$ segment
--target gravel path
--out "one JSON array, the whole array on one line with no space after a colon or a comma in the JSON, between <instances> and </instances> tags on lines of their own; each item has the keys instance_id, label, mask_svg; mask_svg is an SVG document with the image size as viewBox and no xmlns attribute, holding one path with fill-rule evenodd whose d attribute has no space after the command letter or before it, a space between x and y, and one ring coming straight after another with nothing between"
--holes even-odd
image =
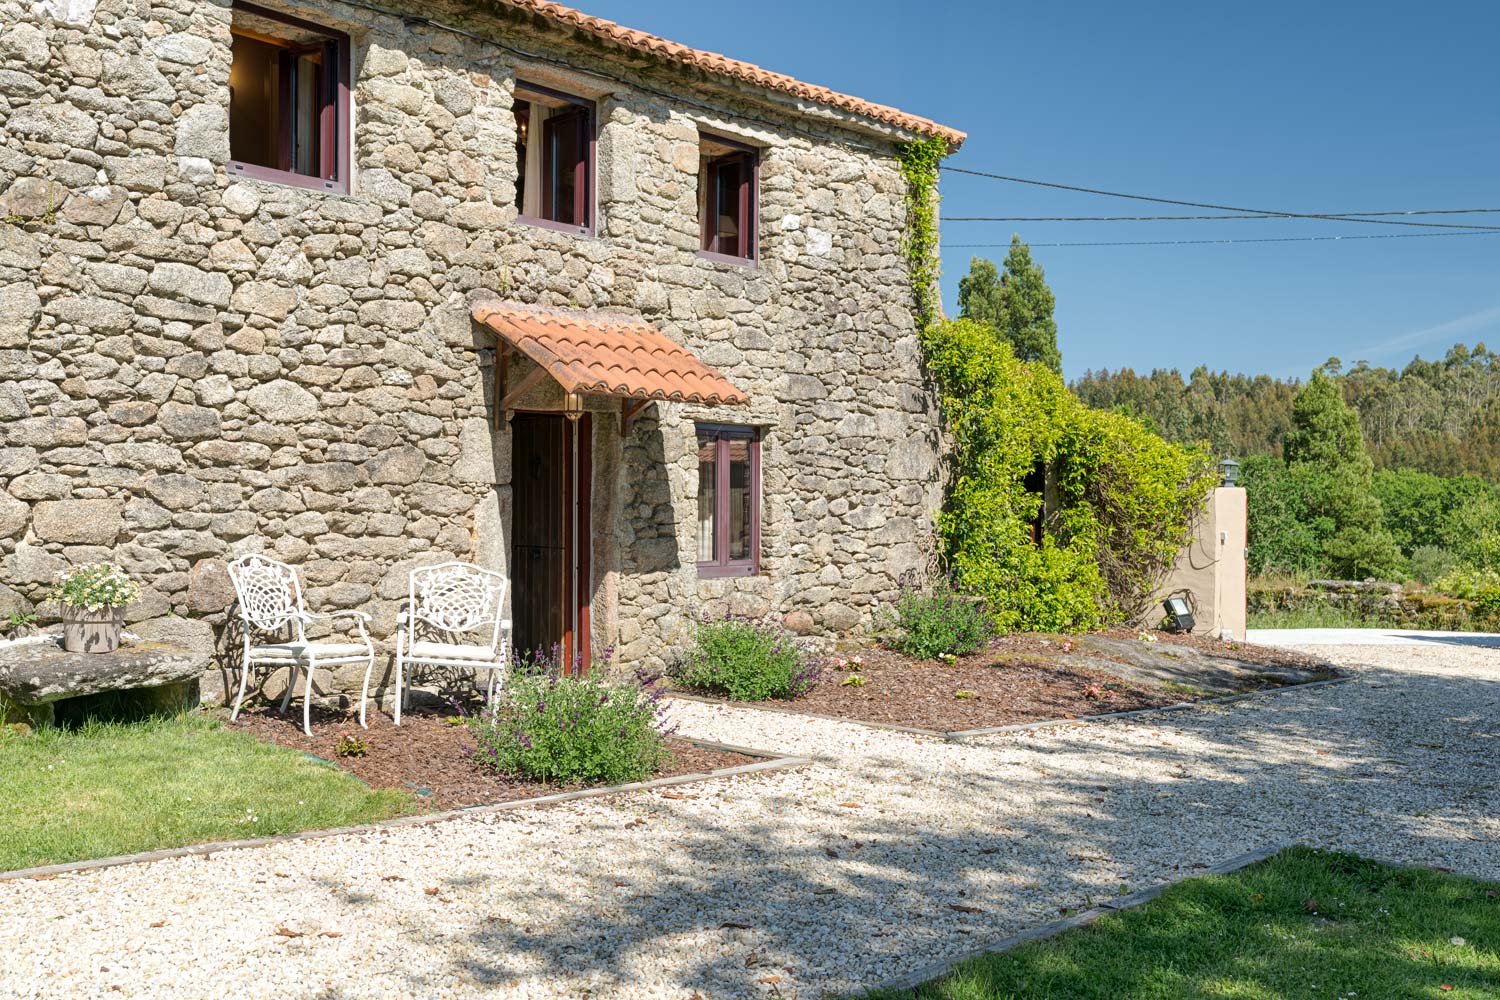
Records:
<instances>
[{"instance_id":1,"label":"gravel path","mask_svg":"<svg viewBox=\"0 0 1500 1000\"><path fill-rule=\"evenodd\" d=\"M1351 683L1131 722L1027 732L956 746L830 721L688 703L676 705L684 734L817 755L821 762L803 769L674 789L675 799L653 792L459 821L0 885L0 997L307 997L328 1000L387 997L691 997L820 996L872 984L1122 891L1175 877L1263 845L1300 840L1500 879L1500 651L1431 642L1419 647L1321 647L1318 653L1365 667Z\"/></svg>"}]
</instances>

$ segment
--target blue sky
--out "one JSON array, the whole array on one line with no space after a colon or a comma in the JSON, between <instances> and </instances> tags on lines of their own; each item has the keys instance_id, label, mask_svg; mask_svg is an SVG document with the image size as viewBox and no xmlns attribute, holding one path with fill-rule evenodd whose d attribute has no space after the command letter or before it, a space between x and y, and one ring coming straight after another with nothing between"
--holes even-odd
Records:
<instances>
[{"instance_id":1,"label":"blue sky","mask_svg":"<svg viewBox=\"0 0 1500 1000\"><path fill-rule=\"evenodd\" d=\"M1302 213L1500 207L1500 58L1500 4L1478 0L1416 4L1334 2L998 4L895 3L890 0L766 0L751 6L669 0L577 0L587 12L952 124L971 136L951 166L1161 197ZM1500 235L1206 246L1035 248L1058 299L1059 342L1070 378L1089 368L1209 367L1295 376L1330 357L1401 365L1415 353L1438 356L1454 341L1500 343ZM959 243L1007 243L1013 230L1032 243L1417 233L1423 230L1314 220L1249 220L1224 222L1048 223L948 223L943 227L945 301L954 308L957 282L973 254L1003 256L1005 250L961 250ZM1128 215L1199 214L1194 211L947 174L943 180L944 216ZM1500 226L1498 214L1424 219Z\"/></svg>"}]
</instances>

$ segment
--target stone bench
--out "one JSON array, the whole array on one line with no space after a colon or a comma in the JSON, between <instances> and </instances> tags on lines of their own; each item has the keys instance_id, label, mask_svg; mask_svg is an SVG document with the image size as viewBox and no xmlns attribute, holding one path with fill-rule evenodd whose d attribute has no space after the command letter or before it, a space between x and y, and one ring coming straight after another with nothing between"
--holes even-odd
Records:
<instances>
[{"instance_id":1,"label":"stone bench","mask_svg":"<svg viewBox=\"0 0 1500 1000\"><path fill-rule=\"evenodd\" d=\"M173 712L199 704L198 681L211 662L210 656L174 643L128 637L116 651L109 653L66 653L57 635L45 635L0 644L0 722L21 722L40 727L89 717L136 716L158 712Z\"/></svg>"}]
</instances>

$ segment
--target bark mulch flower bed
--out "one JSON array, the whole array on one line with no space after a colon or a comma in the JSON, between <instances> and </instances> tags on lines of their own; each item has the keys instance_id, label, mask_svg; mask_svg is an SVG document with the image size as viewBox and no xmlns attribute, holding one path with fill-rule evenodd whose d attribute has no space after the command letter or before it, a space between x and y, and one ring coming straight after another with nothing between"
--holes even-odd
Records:
<instances>
[{"instance_id":1,"label":"bark mulch flower bed","mask_svg":"<svg viewBox=\"0 0 1500 1000\"><path fill-rule=\"evenodd\" d=\"M1087 647L1085 637L1017 633L996 638L988 647L956 661L919 660L885 648L866 649L840 658L863 657L862 666L830 667L821 682L809 692L793 700L744 704L854 720L950 732L1161 707L1223 695L1339 676L1327 663L1303 654L1195 636L1154 633L1156 643L1141 642L1138 630L1114 630L1100 634L1111 640L1129 640L1129 658L1156 652L1169 664L1176 655L1170 647L1181 646L1206 655L1238 661L1244 668L1226 690L1223 677L1215 678L1216 689L1184 682L1142 680L1144 672L1109 650ZM864 680L858 686L846 682L853 673Z\"/></svg>"},{"instance_id":2,"label":"bark mulch flower bed","mask_svg":"<svg viewBox=\"0 0 1500 1000\"><path fill-rule=\"evenodd\" d=\"M1181 694L1129 684L1108 672L1041 659L1017 659L1014 653L986 649L949 664L939 661L921 661L890 650L872 649L860 652L865 664L856 671L831 670L816 688L794 701L776 703L791 709L864 721L887 723L948 732L1151 707L1181 702ZM858 687L844 684L851 673L856 673L866 681Z\"/></svg>"},{"instance_id":3,"label":"bark mulch flower bed","mask_svg":"<svg viewBox=\"0 0 1500 1000\"><path fill-rule=\"evenodd\" d=\"M270 708L244 710L230 728L248 731L259 739L308 753L348 771L372 787L398 789L412 793L414 811L427 812L532 798L575 789L495 773L471 759L475 744L466 727L450 723L447 716L405 711L399 728L384 714L372 711L368 717L369 729L361 729L355 717L314 708L311 740L301 730L301 711L290 711L283 717ZM700 773L757 762L759 758L705 747L671 736L666 741L673 758L654 778ZM336 745L344 732L367 742L364 756L337 757Z\"/></svg>"}]
</instances>

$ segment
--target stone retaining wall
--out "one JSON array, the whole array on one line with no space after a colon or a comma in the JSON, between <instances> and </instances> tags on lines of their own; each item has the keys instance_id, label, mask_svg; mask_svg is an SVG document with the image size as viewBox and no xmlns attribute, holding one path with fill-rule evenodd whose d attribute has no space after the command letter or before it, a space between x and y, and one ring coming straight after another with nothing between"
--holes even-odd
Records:
<instances>
[{"instance_id":1,"label":"stone retaining wall","mask_svg":"<svg viewBox=\"0 0 1500 1000\"><path fill-rule=\"evenodd\" d=\"M806 634L831 638L868 628L873 601L892 597L898 574L918 564L938 498L936 406L922 381L901 247L902 186L891 132L820 108L799 114L758 94L572 42L556 29L515 13L478 19L467 5L432 3L380 13L331 1L262 3L348 32L354 41L354 186L347 197L227 176L231 6L221 0L0 0L0 561L0 612L28 608L65 564L112 558L147 585L129 616L137 633L223 647L229 558L258 550L300 566L315 609L360 608L374 615L373 634L388 641L410 566L455 557L504 566L509 512L509 432L490 430L494 345L469 319L470 299L498 294L533 304L632 309L723 371L755 401L747 414L654 404L623 437L616 419L595 420L595 640L631 663L659 663L703 609L775 613ZM516 224L512 90L519 64L527 79L598 99L600 235L589 238ZM697 474L692 421L703 417L765 425L762 576L701 582L694 567ZM697 257L698 131L706 127L762 145L760 266L746 269ZM450 19L511 49L402 20L403 11ZM544 389L528 405L556 405Z\"/></svg>"}]
</instances>

